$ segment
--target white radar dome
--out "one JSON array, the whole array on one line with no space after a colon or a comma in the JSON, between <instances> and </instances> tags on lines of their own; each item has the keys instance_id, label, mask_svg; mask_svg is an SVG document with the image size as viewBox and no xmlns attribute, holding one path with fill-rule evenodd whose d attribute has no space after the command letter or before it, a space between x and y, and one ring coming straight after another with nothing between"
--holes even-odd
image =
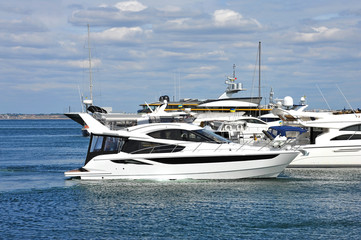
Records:
<instances>
[{"instance_id":1,"label":"white radar dome","mask_svg":"<svg viewBox=\"0 0 361 240\"><path fill-rule=\"evenodd\" d=\"M306 98L305 97L301 97L300 101L303 105L306 101Z\"/></svg>"},{"instance_id":2,"label":"white radar dome","mask_svg":"<svg viewBox=\"0 0 361 240\"><path fill-rule=\"evenodd\" d=\"M293 105L293 98L289 96L287 96L284 98L283 105L286 107L292 107Z\"/></svg>"}]
</instances>

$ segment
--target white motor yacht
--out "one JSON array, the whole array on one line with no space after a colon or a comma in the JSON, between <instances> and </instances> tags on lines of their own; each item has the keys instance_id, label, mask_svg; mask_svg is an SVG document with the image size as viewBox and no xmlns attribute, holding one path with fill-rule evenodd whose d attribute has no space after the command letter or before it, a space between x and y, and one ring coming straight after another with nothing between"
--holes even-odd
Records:
<instances>
[{"instance_id":1,"label":"white motor yacht","mask_svg":"<svg viewBox=\"0 0 361 240\"><path fill-rule=\"evenodd\" d=\"M329 119L311 121L301 124L309 129L309 136L308 134L309 143L301 146L303 150L307 151L307 155L298 156L290 165L290 167L361 167L361 120L360 115L346 114L348 115L339 115L333 116L334 120Z\"/></svg>"},{"instance_id":2,"label":"white motor yacht","mask_svg":"<svg viewBox=\"0 0 361 240\"><path fill-rule=\"evenodd\" d=\"M250 146L233 143L228 140L198 126L184 123L159 123L140 125L116 131L109 129L87 114L80 115L91 129L91 135L88 152L84 166L78 169L65 172L65 177L79 177L83 179L229 179L252 178L273 178L278 176L299 153L299 151L291 150L283 150L266 146Z\"/></svg>"},{"instance_id":3,"label":"white motor yacht","mask_svg":"<svg viewBox=\"0 0 361 240\"><path fill-rule=\"evenodd\" d=\"M295 115L290 111L283 111L281 114L279 111L279 116L285 116L289 119L292 119L292 125L302 127L308 131L303 133L294 142L296 148L306 150L307 154L298 156L288 167L361 167L361 114L343 114L335 115L331 113L311 113L299 112Z\"/></svg>"},{"instance_id":4,"label":"white motor yacht","mask_svg":"<svg viewBox=\"0 0 361 240\"><path fill-rule=\"evenodd\" d=\"M257 118L249 116L236 116L233 118L229 118L229 120L226 118L220 118L214 117L199 119L198 117L194 122L194 124L197 124L207 129L209 129L218 134L232 141L237 143L241 143L252 138L259 138L263 137L263 131L266 131L272 125L265 122Z\"/></svg>"}]
</instances>

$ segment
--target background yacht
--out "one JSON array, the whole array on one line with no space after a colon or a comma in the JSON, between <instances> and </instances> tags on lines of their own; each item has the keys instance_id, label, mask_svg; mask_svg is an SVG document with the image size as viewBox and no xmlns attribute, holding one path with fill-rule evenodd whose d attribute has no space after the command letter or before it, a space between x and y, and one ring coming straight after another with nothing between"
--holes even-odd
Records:
<instances>
[{"instance_id":1,"label":"background yacht","mask_svg":"<svg viewBox=\"0 0 361 240\"><path fill-rule=\"evenodd\" d=\"M357 113L351 114L340 114L308 112L294 112L285 110L275 109L272 111L285 120L289 120L292 126L300 126L308 131L301 133L294 143L297 148L307 151L307 155L299 155L288 167L361 167L361 114Z\"/></svg>"}]
</instances>

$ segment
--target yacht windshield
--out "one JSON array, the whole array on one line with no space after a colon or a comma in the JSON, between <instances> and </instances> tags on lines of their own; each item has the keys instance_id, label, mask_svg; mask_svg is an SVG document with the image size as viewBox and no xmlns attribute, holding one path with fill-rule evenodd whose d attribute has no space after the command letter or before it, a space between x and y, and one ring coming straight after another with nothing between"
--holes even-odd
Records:
<instances>
[{"instance_id":1,"label":"yacht windshield","mask_svg":"<svg viewBox=\"0 0 361 240\"><path fill-rule=\"evenodd\" d=\"M101 135L96 135L92 134L91 136L90 143L90 147L89 147L87 156L85 164L88 162L94 157L98 155L107 154L114 154L118 153L124 144L125 139L120 137Z\"/></svg>"},{"instance_id":2,"label":"yacht windshield","mask_svg":"<svg viewBox=\"0 0 361 240\"><path fill-rule=\"evenodd\" d=\"M220 136L213 132L205 129L201 129L199 130L195 130L194 132L207 138L214 142L219 143L231 143L231 141L221 136Z\"/></svg>"}]
</instances>

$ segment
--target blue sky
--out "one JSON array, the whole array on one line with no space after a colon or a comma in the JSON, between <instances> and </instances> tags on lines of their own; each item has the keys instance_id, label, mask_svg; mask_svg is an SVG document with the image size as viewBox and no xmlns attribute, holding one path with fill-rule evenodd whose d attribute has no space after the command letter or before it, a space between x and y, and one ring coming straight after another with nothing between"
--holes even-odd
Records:
<instances>
[{"instance_id":1,"label":"blue sky","mask_svg":"<svg viewBox=\"0 0 361 240\"><path fill-rule=\"evenodd\" d=\"M67 0L59 1L37 0L17 0L0 2L0 113L61 113L81 110L80 96L89 97L88 76L87 24L90 24L90 39L92 56L95 105L112 107L114 111L134 112L140 109L139 104L157 100L160 95L168 95L172 98L217 98L225 89L224 80L233 73L232 65L236 64L236 76L247 90L237 96L257 96L258 78L256 66L258 42L262 41L262 95L267 101L271 86L279 99L291 95L296 103L304 95L311 109L337 109L348 108L347 100L353 108L361 107L361 2L357 1L313 0L291 1L265 0L245 1L241 0L223 1L209 0L205 1L187 0L178 1L160 0L121 1ZM320 95L321 90L328 105ZM343 97L339 88L348 100Z\"/></svg>"}]
</instances>

